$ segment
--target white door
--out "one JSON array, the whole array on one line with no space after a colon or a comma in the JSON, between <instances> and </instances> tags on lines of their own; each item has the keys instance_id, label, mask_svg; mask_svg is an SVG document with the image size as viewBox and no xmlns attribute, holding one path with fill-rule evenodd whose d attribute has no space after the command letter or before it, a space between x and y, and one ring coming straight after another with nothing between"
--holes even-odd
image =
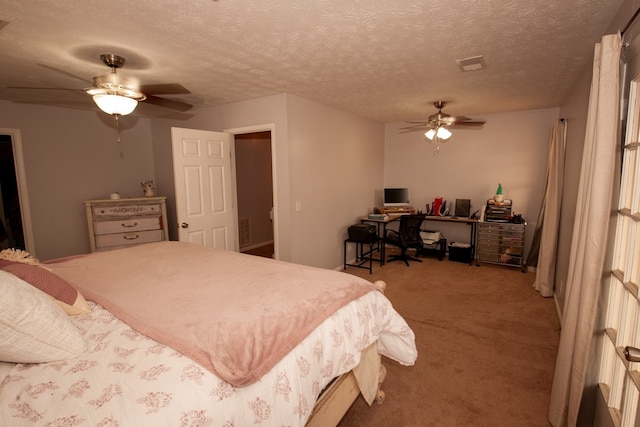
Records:
<instances>
[{"instance_id":1,"label":"white door","mask_svg":"<svg viewBox=\"0 0 640 427\"><path fill-rule=\"evenodd\" d=\"M172 140L178 235L178 240L199 244L203 246L238 251L237 235L237 215L234 201L231 150L232 135L224 133L182 128L172 128Z\"/></svg>"}]
</instances>

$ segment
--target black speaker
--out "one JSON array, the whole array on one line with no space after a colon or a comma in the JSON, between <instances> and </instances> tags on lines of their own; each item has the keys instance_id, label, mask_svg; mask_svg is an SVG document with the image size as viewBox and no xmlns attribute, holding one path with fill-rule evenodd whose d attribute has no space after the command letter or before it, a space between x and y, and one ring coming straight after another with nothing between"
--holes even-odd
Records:
<instances>
[{"instance_id":1,"label":"black speaker","mask_svg":"<svg viewBox=\"0 0 640 427\"><path fill-rule=\"evenodd\" d=\"M470 214L470 199L456 199L455 206L455 211L454 216L457 217L468 218Z\"/></svg>"},{"instance_id":2,"label":"black speaker","mask_svg":"<svg viewBox=\"0 0 640 427\"><path fill-rule=\"evenodd\" d=\"M356 224L349 226L348 231L349 240L353 242L368 243L373 243L378 240L377 231L375 226L371 224Z\"/></svg>"}]
</instances>

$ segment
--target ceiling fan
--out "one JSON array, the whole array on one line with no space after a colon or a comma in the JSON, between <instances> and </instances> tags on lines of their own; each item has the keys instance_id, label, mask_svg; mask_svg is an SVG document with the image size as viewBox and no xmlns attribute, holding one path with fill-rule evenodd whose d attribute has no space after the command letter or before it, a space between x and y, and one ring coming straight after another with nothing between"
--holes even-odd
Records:
<instances>
[{"instance_id":1,"label":"ceiling fan","mask_svg":"<svg viewBox=\"0 0 640 427\"><path fill-rule=\"evenodd\" d=\"M111 73L93 78L94 86L84 89L86 93L92 96L94 101L101 110L109 114L127 115L133 112L138 102L146 101L148 103L184 112L192 108L192 105L180 101L161 98L155 94L186 94L191 93L180 84L153 85L147 86L138 84L133 80L117 74L117 69L121 68L126 61L123 57L113 54L101 54L100 59L111 69Z\"/></svg>"},{"instance_id":2,"label":"ceiling fan","mask_svg":"<svg viewBox=\"0 0 640 427\"><path fill-rule=\"evenodd\" d=\"M82 89L31 87L12 87L8 89L57 90L65 90L78 91L90 95L98 107L106 113L116 116L126 115L132 113L139 102L181 112L189 111L193 105L180 101L161 97L157 95L191 94L191 92L183 86L177 83L141 85L134 79L128 78L117 73L118 69L123 67L125 63L125 58L114 54L100 54L100 60L111 69L110 73L93 77L93 86ZM81 80L85 80L66 71L44 66Z\"/></svg>"},{"instance_id":3,"label":"ceiling fan","mask_svg":"<svg viewBox=\"0 0 640 427\"><path fill-rule=\"evenodd\" d=\"M427 121L406 122L412 126L400 128L400 133L405 133L410 132L421 131L425 132L425 136L429 142L435 141L438 142L446 142L452 135L448 128L453 127L480 127L484 125L486 121L474 120L464 116L452 116L441 111L448 103L444 101L438 101L433 104L438 110L438 112L429 116Z\"/></svg>"}]
</instances>

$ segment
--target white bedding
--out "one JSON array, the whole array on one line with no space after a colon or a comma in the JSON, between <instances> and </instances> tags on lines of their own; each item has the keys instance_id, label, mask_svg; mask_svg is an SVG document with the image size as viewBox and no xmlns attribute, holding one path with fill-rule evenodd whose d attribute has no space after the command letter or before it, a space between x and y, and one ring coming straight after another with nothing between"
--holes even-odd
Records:
<instances>
[{"instance_id":1,"label":"white bedding","mask_svg":"<svg viewBox=\"0 0 640 427\"><path fill-rule=\"evenodd\" d=\"M377 339L380 352L405 365L412 365L417 357L413 332L380 292L373 291L344 306L316 329L260 380L250 386L235 388L183 355L133 330L99 305L90 302L92 314L72 317L88 344L89 351L82 356L64 361L40 364L4 364L0 368L0 424L12 426L301 426L305 424L322 389L333 378L348 371L358 364L361 351Z\"/></svg>"}]
</instances>

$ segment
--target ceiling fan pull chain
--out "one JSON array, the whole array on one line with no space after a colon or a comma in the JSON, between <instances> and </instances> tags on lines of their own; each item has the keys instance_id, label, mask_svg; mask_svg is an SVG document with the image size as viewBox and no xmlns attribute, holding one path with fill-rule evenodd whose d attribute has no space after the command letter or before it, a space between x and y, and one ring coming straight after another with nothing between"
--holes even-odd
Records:
<instances>
[{"instance_id":1,"label":"ceiling fan pull chain","mask_svg":"<svg viewBox=\"0 0 640 427\"><path fill-rule=\"evenodd\" d=\"M116 142L119 144L121 141L120 136L119 121L118 114L113 114L114 122L114 126L116 134Z\"/></svg>"}]
</instances>

